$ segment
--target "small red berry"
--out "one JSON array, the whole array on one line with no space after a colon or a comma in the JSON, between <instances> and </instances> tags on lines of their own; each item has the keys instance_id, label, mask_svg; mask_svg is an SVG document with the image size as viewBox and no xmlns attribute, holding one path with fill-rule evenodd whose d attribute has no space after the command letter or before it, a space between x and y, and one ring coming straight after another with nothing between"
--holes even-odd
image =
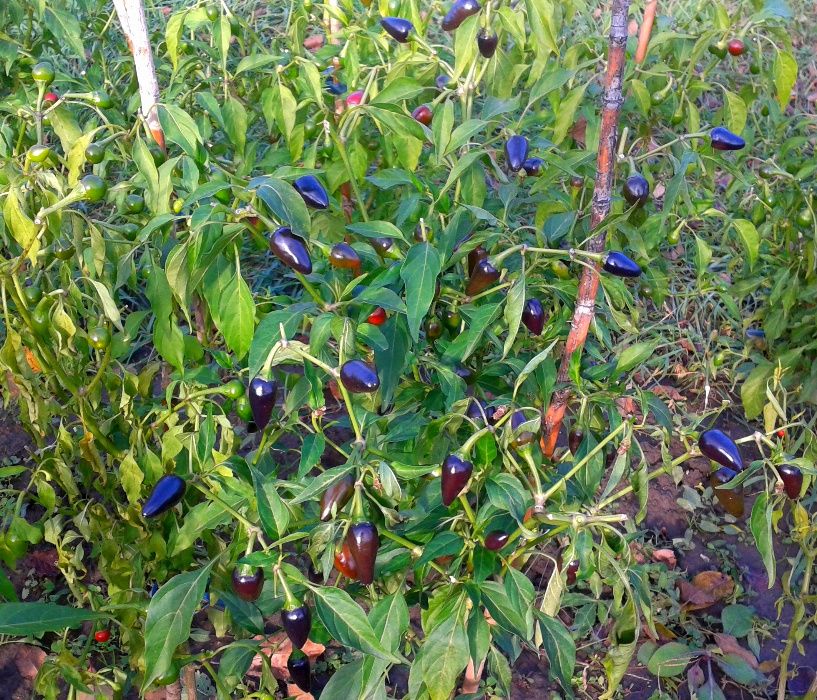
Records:
<instances>
[{"instance_id":1,"label":"small red berry","mask_svg":"<svg viewBox=\"0 0 817 700\"><path fill-rule=\"evenodd\" d=\"M388 317L386 311L381 307L377 307L367 318L367 322L372 325L379 326L386 322Z\"/></svg>"},{"instance_id":2,"label":"small red berry","mask_svg":"<svg viewBox=\"0 0 817 700\"><path fill-rule=\"evenodd\" d=\"M346 103L349 108L357 106L361 104L363 100L364 93L361 90L350 93L346 99Z\"/></svg>"},{"instance_id":3,"label":"small red berry","mask_svg":"<svg viewBox=\"0 0 817 700\"><path fill-rule=\"evenodd\" d=\"M417 121L426 126L431 124L433 115L431 109L426 105L419 105L412 113L412 117Z\"/></svg>"},{"instance_id":4,"label":"small red berry","mask_svg":"<svg viewBox=\"0 0 817 700\"><path fill-rule=\"evenodd\" d=\"M109 630L100 630L95 632L94 636L94 640L99 643L103 643L108 642L111 636Z\"/></svg>"},{"instance_id":5,"label":"small red berry","mask_svg":"<svg viewBox=\"0 0 817 700\"><path fill-rule=\"evenodd\" d=\"M51 103L55 103L59 100L59 96L53 91L49 91L44 94L43 98L43 102Z\"/></svg>"},{"instance_id":6,"label":"small red berry","mask_svg":"<svg viewBox=\"0 0 817 700\"><path fill-rule=\"evenodd\" d=\"M785 437L786 433L787 432L783 429L779 429L776 434L781 439Z\"/></svg>"},{"instance_id":7,"label":"small red berry","mask_svg":"<svg viewBox=\"0 0 817 700\"><path fill-rule=\"evenodd\" d=\"M745 51L745 46L744 42L739 39L731 39L727 45L727 49L730 55L734 56L738 56L742 55Z\"/></svg>"}]
</instances>

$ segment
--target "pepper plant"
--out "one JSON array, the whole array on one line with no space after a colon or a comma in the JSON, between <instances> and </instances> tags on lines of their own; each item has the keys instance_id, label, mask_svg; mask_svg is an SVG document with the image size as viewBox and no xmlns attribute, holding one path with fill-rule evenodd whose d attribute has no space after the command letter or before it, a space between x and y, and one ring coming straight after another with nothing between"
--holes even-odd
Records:
<instances>
[{"instance_id":1,"label":"pepper plant","mask_svg":"<svg viewBox=\"0 0 817 700\"><path fill-rule=\"evenodd\" d=\"M261 653L262 672L250 680L245 673L278 628L290 680L305 692L313 687L307 640L344 646L353 656L322 687L321 698L398 696L439 699L485 682L501 698L510 695L510 667L525 647L546 655L553 680L572 697L577 641L560 613L575 585L604 601L592 619L608 631L605 698L614 696L643 633L657 639L647 569L630 553L655 477L679 474L687 459L708 452L704 414L676 423L659 396L629 380L656 348L637 339L642 296L661 301L667 288L665 244L700 213L686 180L700 168L705 188L717 170L735 175L755 132L746 115L756 96L787 87L790 54L784 48L737 92L713 78L721 42L738 32L755 61L757 45L787 46L781 18L760 9L729 17L720 3L689 3L662 27L646 64L633 64L626 0L599 17L583 2L377 2L291 3L286 6L181 5L146 16L161 94L148 110L107 4L66 0L42 8L11 0L1 8L0 153L4 394L33 439L32 466L0 537L0 556L9 569L42 541L56 548L69 605L9 602L0 608L1 628L44 637L53 652L37 681L43 695L107 685L119 696L177 682L181 669L194 663L209 673L219 695L275 693L274 664ZM121 654L103 668L80 667L69 641L77 625L105 623ZM207 615L217 641L204 649L190 638L194 615ZM665 461L651 470L640 447L644 439L663 444ZM131 49L137 44L138 17L117 9ZM550 563L546 579L534 586L527 567L542 558ZM718 473L727 488L742 484L734 462ZM749 256L757 253L751 229L734 219ZM391 670L408 666L406 688L393 691ZM639 499L635 518L619 506L630 493ZM570 425L569 447L556 440L564 418ZM683 455L670 457L670 440L683 442ZM810 453L794 465L811 476ZM705 260L707 243L696 236L697 254Z\"/></svg>"}]
</instances>

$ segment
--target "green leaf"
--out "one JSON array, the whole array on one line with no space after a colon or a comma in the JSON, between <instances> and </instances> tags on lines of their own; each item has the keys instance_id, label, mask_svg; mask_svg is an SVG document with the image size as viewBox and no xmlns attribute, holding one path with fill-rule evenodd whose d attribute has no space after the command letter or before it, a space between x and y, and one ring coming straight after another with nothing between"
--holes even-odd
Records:
<instances>
[{"instance_id":1,"label":"green leaf","mask_svg":"<svg viewBox=\"0 0 817 700\"><path fill-rule=\"evenodd\" d=\"M529 640L528 625L523 611L518 608L510 598L502 585L494 581L484 581L479 587L483 602L485 606L500 627L524 639Z\"/></svg>"},{"instance_id":2,"label":"green leaf","mask_svg":"<svg viewBox=\"0 0 817 700\"><path fill-rule=\"evenodd\" d=\"M185 18L187 14L187 10L182 10L172 14L167 23L165 30L165 42L168 56L171 62L174 71L178 69L178 44L181 39Z\"/></svg>"},{"instance_id":3,"label":"green leaf","mask_svg":"<svg viewBox=\"0 0 817 700\"><path fill-rule=\"evenodd\" d=\"M348 463L327 470L323 472L317 477L311 480L301 493L297 497L292 500L292 505L312 499L330 487L338 483L355 468L354 464Z\"/></svg>"},{"instance_id":4,"label":"green leaf","mask_svg":"<svg viewBox=\"0 0 817 700\"><path fill-rule=\"evenodd\" d=\"M243 640L229 645L220 657L218 668L218 678L225 687L234 688L240 683L247 672L253 659L260 650L261 641Z\"/></svg>"},{"instance_id":5,"label":"green leaf","mask_svg":"<svg viewBox=\"0 0 817 700\"><path fill-rule=\"evenodd\" d=\"M242 103L233 97L229 97L224 105L222 112L225 124L225 129L231 141L234 145L238 153L243 153L246 142L248 123L248 119L246 111Z\"/></svg>"},{"instance_id":6,"label":"green leaf","mask_svg":"<svg viewBox=\"0 0 817 700\"><path fill-rule=\"evenodd\" d=\"M100 299L105 315L119 331L123 330L120 313L107 287L97 280L89 279L94 287Z\"/></svg>"},{"instance_id":7,"label":"green leaf","mask_svg":"<svg viewBox=\"0 0 817 700\"><path fill-rule=\"evenodd\" d=\"M94 611L47 603L34 602L26 603L11 602L0 604L0 634L20 637L61 631L67 628L74 628L86 621L106 619L106 615Z\"/></svg>"},{"instance_id":8,"label":"green leaf","mask_svg":"<svg viewBox=\"0 0 817 700\"><path fill-rule=\"evenodd\" d=\"M248 189L256 191L259 198L265 203L271 214L284 224L290 227L294 234L308 240L311 225L309 213L303 199L291 184L283 180L264 176L251 179L248 185Z\"/></svg>"},{"instance_id":9,"label":"green leaf","mask_svg":"<svg viewBox=\"0 0 817 700\"><path fill-rule=\"evenodd\" d=\"M727 121L728 127L732 132L739 134L743 131L747 118L747 108L745 103L740 96L724 88L725 102L725 107L727 115Z\"/></svg>"},{"instance_id":10,"label":"green leaf","mask_svg":"<svg viewBox=\"0 0 817 700\"><path fill-rule=\"evenodd\" d=\"M463 539L455 533L448 531L438 532L424 547L422 555L416 562L416 566L421 566L439 557L457 555L462 551L463 543Z\"/></svg>"},{"instance_id":11,"label":"green leaf","mask_svg":"<svg viewBox=\"0 0 817 700\"><path fill-rule=\"evenodd\" d=\"M503 350L502 359L506 357L511 349L517 336L526 299L526 288L524 264L518 276L509 289L505 302L504 315L504 319L508 329L508 334L505 341Z\"/></svg>"},{"instance_id":12,"label":"green leaf","mask_svg":"<svg viewBox=\"0 0 817 700\"><path fill-rule=\"evenodd\" d=\"M740 236L741 240L746 251L749 268L753 268L758 256L760 240L759 233L751 221L744 219L735 219L732 223Z\"/></svg>"},{"instance_id":13,"label":"green leaf","mask_svg":"<svg viewBox=\"0 0 817 700\"><path fill-rule=\"evenodd\" d=\"M556 112L553 139L554 143L559 144L563 141L569 130L575 124L575 114L581 103L588 84L584 83L573 88L561 102ZM531 0L526 0L530 3Z\"/></svg>"},{"instance_id":14,"label":"green leaf","mask_svg":"<svg viewBox=\"0 0 817 700\"><path fill-rule=\"evenodd\" d=\"M456 80L461 76L465 75L473 64L476 57L478 49L477 40L477 33L479 29L479 16L472 16L465 20L456 31L454 37L454 51L455 57L453 78Z\"/></svg>"},{"instance_id":15,"label":"green leaf","mask_svg":"<svg viewBox=\"0 0 817 700\"><path fill-rule=\"evenodd\" d=\"M56 38L59 46L63 47L67 46L71 48L76 56L80 57L84 62L85 58L85 49L82 40L82 31L80 23L75 14L55 9L52 7L46 7L46 11L43 18L46 26Z\"/></svg>"},{"instance_id":16,"label":"green leaf","mask_svg":"<svg viewBox=\"0 0 817 700\"><path fill-rule=\"evenodd\" d=\"M746 605L738 604L733 604L725 607L721 613L721 620L724 633L728 634L737 638L746 636L753 629L754 614L754 610Z\"/></svg>"},{"instance_id":17,"label":"green leaf","mask_svg":"<svg viewBox=\"0 0 817 700\"><path fill-rule=\"evenodd\" d=\"M457 126L451 135L451 139L445 151L444 155L450 154L466 144L473 136L483 130L487 126L488 122L476 119L471 119Z\"/></svg>"},{"instance_id":18,"label":"green leaf","mask_svg":"<svg viewBox=\"0 0 817 700\"><path fill-rule=\"evenodd\" d=\"M455 688L460 675L467 665L469 658L469 649L467 633L464 618L464 605L460 604L451 614L432 630L423 643L410 670L409 686L411 697L421 697L418 691L425 685L430 700L449 700Z\"/></svg>"},{"instance_id":19,"label":"green leaf","mask_svg":"<svg viewBox=\"0 0 817 700\"><path fill-rule=\"evenodd\" d=\"M273 348L281 339L281 329L282 324L287 340L291 340L300 327L306 311L314 307L311 303L292 304L288 309L271 312L262 319L255 330L250 347L248 360L249 370L249 375L252 379L260 373Z\"/></svg>"},{"instance_id":20,"label":"green leaf","mask_svg":"<svg viewBox=\"0 0 817 700\"><path fill-rule=\"evenodd\" d=\"M398 103L404 100L409 100L415 97L429 88L423 85L413 78L405 77L400 77L386 84L383 90L370 100L371 104L389 104Z\"/></svg>"},{"instance_id":21,"label":"green leaf","mask_svg":"<svg viewBox=\"0 0 817 700\"><path fill-rule=\"evenodd\" d=\"M434 296L436 282L441 270L441 261L438 251L431 245L426 242L411 246L401 267L400 275L405 284L407 312L409 331L414 342L418 341L420 328Z\"/></svg>"},{"instance_id":22,"label":"green leaf","mask_svg":"<svg viewBox=\"0 0 817 700\"><path fill-rule=\"evenodd\" d=\"M695 256L695 265L698 278L702 277L706 271L712 259L712 249L703 239L696 235L695 238L696 247Z\"/></svg>"},{"instance_id":23,"label":"green leaf","mask_svg":"<svg viewBox=\"0 0 817 700\"><path fill-rule=\"evenodd\" d=\"M142 689L147 688L157 679L166 675L171 671L173 655L177 647L189 638L192 618L204 594L211 570L216 561L215 558L201 569L176 575L161 587L149 603L145 625L145 672Z\"/></svg>"},{"instance_id":24,"label":"green leaf","mask_svg":"<svg viewBox=\"0 0 817 700\"><path fill-rule=\"evenodd\" d=\"M255 313L255 305L251 291L241 275L238 260L236 265L224 288L224 292L221 297L217 317L217 325L224 337L227 347L235 353L237 359L241 360L247 353L250 348L253 337Z\"/></svg>"},{"instance_id":25,"label":"green leaf","mask_svg":"<svg viewBox=\"0 0 817 700\"><path fill-rule=\"evenodd\" d=\"M549 662L549 675L558 680L568 697L574 698L571 681L576 661L576 649L574 640L563 623L558 619L535 610L542 637L542 643Z\"/></svg>"},{"instance_id":26,"label":"green leaf","mask_svg":"<svg viewBox=\"0 0 817 700\"><path fill-rule=\"evenodd\" d=\"M463 362L477 349L484 334L499 314L501 304L497 303L479 307L472 314L467 329L456 338L446 350L444 355L446 359Z\"/></svg>"},{"instance_id":27,"label":"green leaf","mask_svg":"<svg viewBox=\"0 0 817 700\"><path fill-rule=\"evenodd\" d=\"M785 110L791 99L791 94L797 78L798 67L796 59L790 52L784 51L779 51L776 56L773 68L773 72L777 98L781 110Z\"/></svg>"},{"instance_id":28,"label":"green leaf","mask_svg":"<svg viewBox=\"0 0 817 700\"><path fill-rule=\"evenodd\" d=\"M685 644L678 642L670 642L658 648L650 658L647 664L648 670L654 675L661 677L673 677L683 673L690 660L697 652L693 651Z\"/></svg>"},{"instance_id":29,"label":"green leaf","mask_svg":"<svg viewBox=\"0 0 817 700\"><path fill-rule=\"evenodd\" d=\"M411 117L403 113L398 107L391 105L382 105L378 106L372 105L363 105L361 108L380 124L385 127L398 136L409 136L420 141L424 141L426 137L426 133L420 123Z\"/></svg>"},{"instance_id":30,"label":"green leaf","mask_svg":"<svg viewBox=\"0 0 817 700\"><path fill-rule=\"evenodd\" d=\"M174 104L162 104L158 108L159 119L167 140L179 146L190 157L195 158L198 144L202 144L203 140L196 123L186 111Z\"/></svg>"},{"instance_id":31,"label":"green leaf","mask_svg":"<svg viewBox=\"0 0 817 700\"><path fill-rule=\"evenodd\" d=\"M556 39L558 32L553 23L556 15L554 8L549 0L524 0L532 35L531 43L538 56L545 58L551 53L559 56L559 49Z\"/></svg>"},{"instance_id":32,"label":"green leaf","mask_svg":"<svg viewBox=\"0 0 817 700\"><path fill-rule=\"evenodd\" d=\"M230 515L219 502L208 500L197 504L186 513L182 524L176 533L175 538L171 538L169 543L170 556L177 556L189 549L201 536L203 532L207 532L226 524L230 519ZM234 502L240 500L233 497Z\"/></svg>"},{"instance_id":33,"label":"green leaf","mask_svg":"<svg viewBox=\"0 0 817 700\"><path fill-rule=\"evenodd\" d=\"M367 238L372 238L389 237L394 239L406 241L402 231L390 222L384 221L370 221L350 224L345 227L354 233Z\"/></svg>"},{"instance_id":34,"label":"green leaf","mask_svg":"<svg viewBox=\"0 0 817 700\"><path fill-rule=\"evenodd\" d=\"M391 403L395 389L400 381L401 375L410 360L409 352L411 345L405 316L393 316L381 329L389 347L385 350L374 349L375 359L381 383L380 390L382 401L384 406Z\"/></svg>"},{"instance_id":35,"label":"green leaf","mask_svg":"<svg viewBox=\"0 0 817 700\"><path fill-rule=\"evenodd\" d=\"M646 360L652 356L656 346L655 342L640 342L627 347L618 357L615 373L627 372L643 364Z\"/></svg>"},{"instance_id":36,"label":"green leaf","mask_svg":"<svg viewBox=\"0 0 817 700\"><path fill-rule=\"evenodd\" d=\"M772 522L772 513L773 509L769 502L769 497L767 491L762 491L755 500L750 517L750 527L757 549L760 554L768 575L768 589L772 588L775 582L776 572L776 561L774 549Z\"/></svg>"},{"instance_id":37,"label":"green leaf","mask_svg":"<svg viewBox=\"0 0 817 700\"><path fill-rule=\"evenodd\" d=\"M264 531L273 541L285 536L290 520L290 513L277 490L275 480L263 475L251 466L251 474L254 486L258 513Z\"/></svg>"},{"instance_id":38,"label":"green leaf","mask_svg":"<svg viewBox=\"0 0 817 700\"><path fill-rule=\"evenodd\" d=\"M26 214L23 209L20 202L20 195L17 189L10 186L6 193L6 198L3 208L3 218L13 237L24 250L28 249L27 258L35 265L41 243L37 240L38 228Z\"/></svg>"},{"instance_id":39,"label":"green leaf","mask_svg":"<svg viewBox=\"0 0 817 700\"><path fill-rule=\"evenodd\" d=\"M330 587L309 586L313 593L317 616L334 639L347 646L391 663L403 663L402 657L384 647L378 639L373 628L362 610L344 590Z\"/></svg>"},{"instance_id":40,"label":"green leaf","mask_svg":"<svg viewBox=\"0 0 817 700\"><path fill-rule=\"evenodd\" d=\"M769 362L762 362L753 368L753 369L743 382L741 386L741 399L747 419L752 420L760 416L766 403L766 389L768 381L771 377L775 369L775 365Z\"/></svg>"},{"instance_id":41,"label":"green leaf","mask_svg":"<svg viewBox=\"0 0 817 700\"><path fill-rule=\"evenodd\" d=\"M141 499L141 487L144 480L144 474L133 457L133 453L131 450L122 461L119 467L119 477L121 485L127 496L129 503L134 504L138 503Z\"/></svg>"}]
</instances>

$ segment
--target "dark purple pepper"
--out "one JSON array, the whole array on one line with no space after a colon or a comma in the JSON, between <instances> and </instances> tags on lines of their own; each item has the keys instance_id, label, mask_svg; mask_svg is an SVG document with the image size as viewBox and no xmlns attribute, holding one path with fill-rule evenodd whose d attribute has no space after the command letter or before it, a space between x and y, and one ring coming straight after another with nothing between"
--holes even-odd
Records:
<instances>
[{"instance_id":1,"label":"dark purple pepper","mask_svg":"<svg viewBox=\"0 0 817 700\"><path fill-rule=\"evenodd\" d=\"M776 467L783 485L785 494L792 500L796 500L800 498L803 482L803 475L800 469L796 466L785 464Z\"/></svg>"},{"instance_id":2,"label":"dark purple pepper","mask_svg":"<svg viewBox=\"0 0 817 700\"><path fill-rule=\"evenodd\" d=\"M469 17L479 12L481 8L479 3L475 0L455 0L443 20L441 26L444 31L454 31Z\"/></svg>"},{"instance_id":3,"label":"dark purple pepper","mask_svg":"<svg viewBox=\"0 0 817 700\"><path fill-rule=\"evenodd\" d=\"M726 512L737 518L743 517L744 511L744 497L741 490L730 490L717 487L727 483L737 476L737 472L728 467L721 467L710 475L710 484L717 499Z\"/></svg>"},{"instance_id":4,"label":"dark purple pepper","mask_svg":"<svg viewBox=\"0 0 817 700\"><path fill-rule=\"evenodd\" d=\"M380 382L375 368L361 360L349 360L343 364L340 370L340 380L345 388L352 393L373 393L379 388Z\"/></svg>"},{"instance_id":5,"label":"dark purple pepper","mask_svg":"<svg viewBox=\"0 0 817 700\"><path fill-rule=\"evenodd\" d=\"M698 445L700 450L703 455L723 466L728 467L737 472L743 471L744 465L738 448L735 442L728 436L720 430L716 429L711 429L703 432L699 438Z\"/></svg>"},{"instance_id":6,"label":"dark purple pepper","mask_svg":"<svg viewBox=\"0 0 817 700\"><path fill-rule=\"evenodd\" d=\"M528 420L522 411L515 411L511 418L511 429L515 434L510 445L516 449L529 445L534 441L534 435L530 431L526 431L519 433L515 432Z\"/></svg>"},{"instance_id":7,"label":"dark purple pepper","mask_svg":"<svg viewBox=\"0 0 817 700\"><path fill-rule=\"evenodd\" d=\"M380 20L381 27L394 39L400 43L406 43L411 32L414 28L412 22L401 18L393 17L385 17Z\"/></svg>"},{"instance_id":8,"label":"dark purple pepper","mask_svg":"<svg viewBox=\"0 0 817 700\"><path fill-rule=\"evenodd\" d=\"M584 437L584 431L580 428L577 427L572 429L569 433L568 438L568 443L569 449L572 455L576 455Z\"/></svg>"},{"instance_id":9,"label":"dark purple pepper","mask_svg":"<svg viewBox=\"0 0 817 700\"><path fill-rule=\"evenodd\" d=\"M478 262L487 258L488 254L484 247L478 246L468 253L467 261L468 265L468 271L469 277L473 272L475 267Z\"/></svg>"},{"instance_id":10,"label":"dark purple pepper","mask_svg":"<svg viewBox=\"0 0 817 700\"><path fill-rule=\"evenodd\" d=\"M498 36L495 32L491 32L486 28L482 28L478 34L477 39L478 49L480 53L484 58L489 59L494 56L498 45Z\"/></svg>"},{"instance_id":11,"label":"dark purple pepper","mask_svg":"<svg viewBox=\"0 0 817 700\"><path fill-rule=\"evenodd\" d=\"M293 234L289 227L281 227L272 234L269 245L271 250L282 263L299 273L308 274L312 273L312 262L304 241L299 237Z\"/></svg>"},{"instance_id":12,"label":"dark purple pepper","mask_svg":"<svg viewBox=\"0 0 817 700\"><path fill-rule=\"evenodd\" d=\"M435 83L437 87L440 91L447 89L451 82L451 78L445 74L441 74L435 79Z\"/></svg>"},{"instance_id":13,"label":"dark purple pepper","mask_svg":"<svg viewBox=\"0 0 817 700\"><path fill-rule=\"evenodd\" d=\"M498 280L500 276L500 272L496 270L492 263L486 258L477 262L466 286L466 294L469 296L474 296L485 290Z\"/></svg>"},{"instance_id":14,"label":"dark purple pepper","mask_svg":"<svg viewBox=\"0 0 817 700\"><path fill-rule=\"evenodd\" d=\"M293 182L293 186L302 197L308 206L315 209L324 210L329 207L329 199L327 191L319 180L313 175L305 175L298 178Z\"/></svg>"},{"instance_id":15,"label":"dark purple pepper","mask_svg":"<svg viewBox=\"0 0 817 700\"><path fill-rule=\"evenodd\" d=\"M331 486L322 494L320 502L320 520L325 522L331 519L334 513L339 513L350 499L353 493L355 480L352 475L348 475Z\"/></svg>"},{"instance_id":16,"label":"dark purple pepper","mask_svg":"<svg viewBox=\"0 0 817 700\"><path fill-rule=\"evenodd\" d=\"M356 277L360 275L362 271L362 264L360 256L354 248L345 242L334 244L330 252L329 261L332 266L339 269L346 269L351 270Z\"/></svg>"},{"instance_id":17,"label":"dark purple pepper","mask_svg":"<svg viewBox=\"0 0 817 700\"><path fill-rule=\"evenodd\" d=\"M443 333L443 326L440 320L433 316L429 316L424 323L424 331L427 340L434 341L440 338Z\"/></svg>"},{"instance_id":18,"label":"dark purple pepper","mask_svg":"<svg viewBox=\"0 0 817 700\"><path fill-rule=\"evenodd\" d=\"M447 457L442 464L441 483L442 501L443 505L448 506L455 500L466 487L473 472L473 464L452 454Z\"/></svg>"},{"instance_id":19,"label":"dark purple pepper","mask_svg":"<svg viewBox=\"0 0 817 700\"><path fill-rule=\"evenodd\" d=\"M710 133L711 145L713 149L729 151L743 149L745 146L745 140L727 129L723 127L715 127Z\"/></svg>"},{"instance_id":20,"label":"dark purple pepper","mask_svg":"<svg viewBox=\"0 0 817 700\"><path fill-rule=\"evenodd\" d=\"M311 628L311 615L310 608L305 604L290 610L284 610L281 614L281 620L282 626L294 648L302 649L308 638Z\"/></svg>"},{"instance_id":21,"label":"dark purple pepper","mask_svg":"<svg viewBox=\"0 0 817 700\"><path fill-rule=\"evenodd\" d=\"M636 173L627 178L623 186L622 192L625 199L630 205L634 205L641 207L649 200L650 189L648 181L640 174Z\"/></svg>"},{"instance_id":22,"label":"dark purple pepper","mask_svg":"<svg viewBox=\"0 0 817 700\"><path fill-rule=\"evenodd\" d=\"M575 584L580 563L578 559L569 562L566 568L566 581L567 585L571 585Z\"/></svg>"},{"instance_id":23,"label":"dark purple pepper","mask_svg":"<svg viewBox=\"0 0 817 700\"><path fill-rule=\"evenodd\" d=\"M308 657L302 653L295 654L293 653L287 658L287 666L292 682L299 688L305 692L310 692L311 686L311 675L310 662Z\"/></svg>"},{"instance_id":24,"label":"dark purple pepper","mask_svg":"<svg viewBox=\"0 0 817 700\"><path fill-rule=\"evenodd\" d=\"M543 330L545 322L545 313L541 302L535 298L531 298L526 301L523 308L521 319L526 328L534 335L540 335Z\"/></svg>"},{"instance_id":25,"label":"dark purple pepper","mask_svg":"<svg viewBox=\"0 0 817 700\"><path fill-rule=\"evenodd\" d=\"M605 257L603 263L603 269L607 272L616 276L622 277L633 278L639 277L642 273L640 266L628 257L619 251L611 251Z\"/></svg>"},{"instance_id":26,"label":"dark purple pepper","mask_svg":"<svg viewBox=\"0 0 817 700\"><path fill-rule=\"evenodd\" d=\"M336 82L330 77L328 77L325 82L326 89L330 94L335 95L341 95L346 93L348 89L347 84L340 82Z\"/></svg>"},{"instance_id":27,"label":"dark purple pepper","mask_svg":"<svg viewBox=\"0 0 817 700\"><path fill-rule=\"evenodd\" d=\"M509 533L502 531L495 531L485 535L484 544L485 548L491 551L497 551L502 549L507 543L509 539Z\"/></svg>"},{"instance_id":28,"label":"dark purple pepper","mask_svg":"<svg viewBox=\"0 0 817 700\"><path fill-rule=\"evenodd\" d=\"M539 176L542 172L544 164L543 158L533 157L527 159L523 162L522 169L525 171L526 175L535 177Z\"/></svg>"},{"instance_id":29,"label":"dark purple pepper","mask_svg":"<svg viewBox=\"0 0 817 700\"><path fill-rule=\"evenodd\" d=\"M477 424L483 424L486 420L490 420L493 411L489 409L484 401L475 398L471 398L466 411L466 415Z\"/></svg>"},{"instance_id":30,"label":"dark purple pepper","mask_svg":"<svg viewBox=\"0 0 817 700\"><path fill-rule=\"evenodd\" d=\"M249 573L245 573L238 567L232 571L232 589L238 597L245 601L252 602L258 599L263 588L264 576L262 568L258 568Z\"/></svg>"},{"instance_id":31,"label":"dark purple pepper","mask_svg":"<svg viewBox=\"0 0 817 700\"><path fill-rule=\"evenodd\" d=\"M257 430L263 430L269 422L275 403L277 392L277 386L276 382L270 380L266 380L261 377L254 377L250 383L248 393L248 399L254 422Z\"/></svg>"},{"instance_id":32,"label":"dark purple pepper","mask_svg":"<svg viewBox=\"0 0 817 700\"><path fill-rule=\"evenodd\" d=\"M186 482L180 477L172 474L161 476L155 485L142 509L142 516L146 518L154 518L164 513L173 507L181 501L184 495L186 488Z\"/></svg>"},{"instance_id":33,"label":"dark purple pepper","mask_svg":"<svg viewBox=\"0 0 817 700\"><path fill-rule=\"evenodd\" d=\"M349 529L345 540L348 547L357 572L358 580L365 585L372 583L374 576L375 563L380 541L377 530L372 522L362 521L352 525Z\"/></svg>"},{"instance_id":34,"label":"dark purple pepper","mask_svg":"<svg viewBox=\"0 0 817 700\"><path fill-rule=\"evenodd\" d=\"M522 167L527 158L528 150L528 141L524 136L514 135L509 138L505 145L505 152L507 167L513 172L518 172Z\"/></svg>"}]
</instances>

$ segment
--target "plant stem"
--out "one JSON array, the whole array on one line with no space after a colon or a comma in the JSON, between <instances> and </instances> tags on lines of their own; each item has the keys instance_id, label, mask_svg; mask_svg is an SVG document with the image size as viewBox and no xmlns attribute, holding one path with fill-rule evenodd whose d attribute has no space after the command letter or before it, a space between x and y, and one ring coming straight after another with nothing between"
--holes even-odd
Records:
<instances>
[{"instance_id":1,"label":"plant stem","mask_svg":"<svg viewBox=\"0 0 817 700\"><path fill-rule=\"evenodd\" d=\"M780 668L777 693L777 700L786 700L786 685L788 673L788 664L792 650L801 637L799 626L805 616L806 608L805 599L808 595L813 571L817 554L817 549L806 550L804 573L799 595L794 602L794 609L784 649L780 657ZM809 692L814 698L813 691L817 691L817 687L813 682Z\"/></svg>"},{"instance_id":2,"label":"plant stem","mask_svg":"<svg viewBox=\"0 0 817 700\"><path fill-rule=\"evenodd\" d=\"M620 424L610 433L604 438L583 458L578 462L563 476L543 494L542 503L546 502L549 498L566 484L568 480L581 470L589 461L595 455L620 432L630 424L625 421Z\"/></svg>"},{"instance_id":3,"label":"plant stem","mask_svg":"<svg viewBox=\"0 0 817 700\"><path fill-rule=\"evenodd\" d=\"M465 513L473 529L476 527L476 520L475 515L469 503L468 503L466 495L463 493L457 498L462 506Z\"/></svg>"}]
</instances>

